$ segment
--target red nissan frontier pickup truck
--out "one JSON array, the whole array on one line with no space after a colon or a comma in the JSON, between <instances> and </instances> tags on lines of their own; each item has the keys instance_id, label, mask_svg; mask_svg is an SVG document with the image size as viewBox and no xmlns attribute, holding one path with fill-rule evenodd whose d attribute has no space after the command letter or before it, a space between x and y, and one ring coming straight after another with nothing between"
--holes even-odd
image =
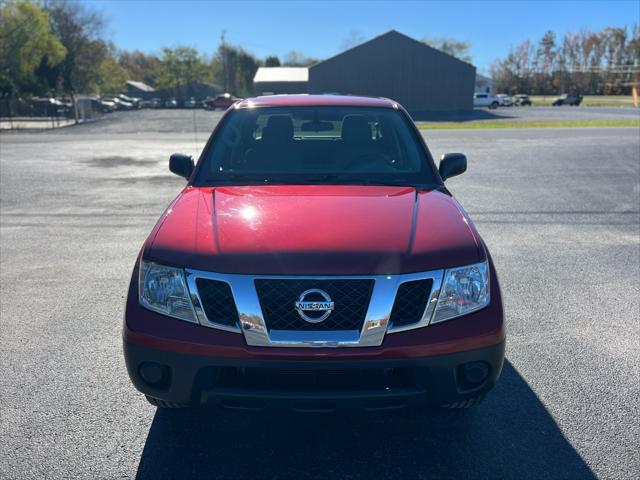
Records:
<instances>
[{"instance_id":1,"label":"red nissan frontier pickup truck","mask_svg":"<svg viewBox=\"0 0 640 480\"><path fill-rule=\"evenodd\" d=\"M187 179L187 184L157 222L143 246L133 269L126 305L123 336L126 365L133 384L155 406L167 408L214 405L235 409L280 409L312 412L345 409L382 410L406 407L463 409L478 404L499 378L504 360L505 336L500 288L490 253L467 214L444 185L445 180L466 170L466 157L459 153L444 154L437 168L424 141L407 112L393 100L336 95L262 96L237 102L221 118L196 164L189 156L173 154L169 170Z\"/></svg>"}]
</instances>

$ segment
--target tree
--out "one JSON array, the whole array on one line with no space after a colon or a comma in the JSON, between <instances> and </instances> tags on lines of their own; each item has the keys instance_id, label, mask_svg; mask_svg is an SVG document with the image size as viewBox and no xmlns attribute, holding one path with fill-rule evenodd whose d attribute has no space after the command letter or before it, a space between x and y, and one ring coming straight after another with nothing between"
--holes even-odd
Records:
<instances>
[{"instance_id":1,"label":"tree","mask_svg":"<svg viewBox=\"0 0 640 480\"><path fill-rule=\"evenodd\" d=\"M595 93L602 90L600 66L604 52L604 43L600 34L596 32L587 32L583 40L582 45L584 60L584 67L588 70L586 82L586 92Z\"/></svg>"},{"instance_id":2,"label":"tree","mask_svg":"<svg viewBox=\"0 0 640 480\"><path fill-rule=\"evenodd\" d=\"M123 90L125 83L128 78L128 72L113 58L108 58L103 61L98 70L99 81L98 82L98 89L100 94L109 93L117 93Z\"/></svg>"},{"instance_id":3,"label":"tree","mask_svg":"<svg viewBox=\"0 0 640 480\"><path fill-rule=\"evenodd\" d=\"M280 59L276 56L267 56L265 60L265 66L268 67L277 67L281 66Z\"/></svg>"},{"instance_id":4,"label":"tree","mask_svg":"<svg viewBox=\"0 0 640 480\"><path fill-rule=\"evenodd\" d=\"M623 88L622 83L623 76L621 74L627 61L625 56L627 36L627 32L625 28L616 28L610 27L603 30L602 34L605 43L604 60L608 68L608 71L605 77L606 86L605 90L606 94L619 94Z\"/></svg>"},{"instance_id":5,"label":"tree","mask_svg":"<svg viewBox=\"0 0 640 480\"><path fill-rule=\"evenodd\" d=\"M312 57L308 57L302 53L297 51L291 51L286 54L284 58L283 65L288 66L309 66L318 63L318 59Z\"/></svg>"},{"instance_id":6,"label":"tree","mask_svg":"<svg viewBox=\"0 0 640 480\"><path fill-rule=\"evenodd\" d=\"M156 81L155 77L159 61L157 56L153 55L149 55L136 50L130 52L122 50L117 53L118 64L127 71L128 79L132 80L141 81L149 85L155 86Z\"/></svg>"},{"instance_id":7,"label":"tree","mask_svg":"<svg viewBox=\"0 0 640 480\"><path fill-rule=\"evenodd\" d=\"M65 0L56 0L46 4L46 10L49 15L53 32L67 50L67 55L57 68L57 72L61 78L63 88L67 91L87 92L93 90L99 82L99 67L110 54L110 46L100 38L104 24L104 20L101 14L96 12L87 10L82 4Z\"/></svg>"},{"instance_id":8,"label":"tree","mask_svg":"<svg viewBox=\"0 0 640 480\"><path fill-rule=\"evenodd\" d=\"M259 61L252 55L240 47L225 43L221 43L212 63L212 68L216 82L223 86L227 91L236 95L247 96L253 92L253 78L259 66Z\"/></svg>"},{"instance_id":9,"label":"tree","mask_svg":"<svg viewBox=\"0 0 640 480\"><path fill-rule=\"evenodd\" d=\"M43 61L50 67L57 65L65 58L66 51L64 47L51 31L47 14L37 6L31 3L22 1L5 3L0 9L0 89L6 92L38 90L38 78L36 74L38 68Z\"/></svg>"},{"instance_id":10,"label":"tree","mask_svg":"<svg viewBox=\"0 0 640 480\"><path fill-rule=\"evenodd\" d=\"M627 47L625 53L627 70L624 76L624 80L625 86L629 87L634 84L636 88L640 88L640 25L636 24L632 27L631 37L627 43Z\"/></svg>"},{"instance_id":11,"label":"tree","mask_svg":"<svg viewBox=\"0 0 640 480\"><path fill-rule=\"evenodd\" d=\"M510 50L507 56L504 60L499 60L494 62L491 67L491 74L494 81L494 91L513 94L525 92L530 92L533 84L533 68L535 56L535 52L530 40L526 40Z\"/></svg>"},{"instance_id":12,"label":"tree","mask_svg":"<svg viewBox=\"0 0 640 480\"><path fill-rule=\"evenodd\" d=\"M467 42L451 38L441 37L437 37L431 38L427 37L421 40L428 45L434 48L457 58L463 61L470 63L472 62L472 57L470 51L470 44Z\"/></svg>"},{"instance_id":13,"label":"tree","mask_svg":"<svg viewBox=\"0 0 640 480\"><path fill-rule=\"evenodd\" d=\"M356 30L351 30L347 38L342 42L341 46L342 50L347 50L352 48L365 42L367 40L364 36L360 31Z\"/></svg>"},{"instance_id":14,"label":"tree","mask_svg":"<svg viewBox=\"0 0 640 480\"><path fill-rule=\"evenodd\" d=\"M551 31L546 32L540 40L534 53L529 41L524 42L509 52L506 58L496 60L491 68L495 87L501 91L518 90L533 94L553 94L569 92L577 92L585 94L628 94L640 75L640 27L635 23L631 28L621 27L609 27L595 33L585 28L579 32L568 32L560 39L556 40L556 35Z\"/></svg>"},{"instance_id":15,"label":"tree","mask_svg":"<svg viewBox=\"0 0 640 480\"><path fill-rule=\"evenodd\" d=\"M549 29L542 37L539 42L535 58L535 70L533 82L533 87L536 92L548 94L553 91L553 74L556 63L557 52L556 41L556 36L554 32Z\"/></svg>"},{"instance_id":16,"label":"tree","mask_svg":"<svg viewBox=\"0 0 640 480\"><path fill-rule=\"evenodd\" d=\"M191 47L182 46L178 46L174 48L163 48L155 73L157 81L156 83L159 88L174 88L197 81L202 81L206 75L206 66L196 49Z\"/></svg>"}]
</instances>

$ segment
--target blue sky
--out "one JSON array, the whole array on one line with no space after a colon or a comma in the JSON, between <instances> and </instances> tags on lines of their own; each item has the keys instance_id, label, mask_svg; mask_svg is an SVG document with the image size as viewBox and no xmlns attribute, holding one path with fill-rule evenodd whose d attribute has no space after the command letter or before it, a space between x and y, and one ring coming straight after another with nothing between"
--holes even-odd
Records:
<instances>
[{"instance_id":1,"label":"blue sky","mask_svg":"<svg viewBox=\"0 0 640 480\"><path fill-rule=\"evenodd\" d=\"M600 1L457 1L393 2L372 0L343 2L259 1L218 2L202 1L131 1L83 0L89 7L102 11L109 20L105 35L120 48L158 53L162 47L183 44L193 46L205 54L211 55L219 45L221 31L226 30L227 41L240 45L261 58L271 54L282 56L290 50L296 50L317 58L327 58L340 52L345 41L353 31L367 40L390 29L395 29L415 38L448 36L467 41L471 44L474 64L484 72L495 58L504 56L510 48L527 38L537 41L547 29L551 29L559 33L586 28L596 30L609 26L622 26L640 22L640 0Z\"/></svg>"}]
</instances>

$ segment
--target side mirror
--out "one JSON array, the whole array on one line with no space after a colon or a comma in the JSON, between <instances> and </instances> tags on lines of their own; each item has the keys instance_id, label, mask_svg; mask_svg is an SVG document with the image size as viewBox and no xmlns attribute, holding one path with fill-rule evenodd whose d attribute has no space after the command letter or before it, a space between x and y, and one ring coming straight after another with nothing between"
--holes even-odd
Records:
<instances>
[{"instance_id":1,"label":"side mirror","mask_svg":"<svg viewBox=\"0 0 640 480\"><path fill-rule=\"evenodd\" d=\"M465 155L461 153L448 153L443 155L442 155L439 166L439 173L443 181L445 181L449 178L459 175L465 172L467 168L467 160Z\"/></svg>"},{"instance_id":2,"label":"side mirror","mask_svg":"<svg viewBox=\"0 0 640 480\"><path fill-rule=\"evenodd\" d=\"M175 153L170 156L169 168L171 172L188 180L193 172L194 168L194 161L190 156L178 153Z\"/></svg>"}]
</instances>

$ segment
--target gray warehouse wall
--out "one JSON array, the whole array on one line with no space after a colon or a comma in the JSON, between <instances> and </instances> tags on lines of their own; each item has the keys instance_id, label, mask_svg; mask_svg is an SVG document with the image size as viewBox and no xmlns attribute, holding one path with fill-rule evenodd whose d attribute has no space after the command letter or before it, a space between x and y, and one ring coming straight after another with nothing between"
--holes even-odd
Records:
<instances>
[{"instance_id":1,"label":"gray warehouse wall","mask_svg":"<svg viewBox=\"0 0 640 480\"><path fill-rule=\"evenodd\" d=\"M475 67L452 57L395 31L391 31L381 36L311 67L309 71L309 93L338 93L390 98L396 100L412 113L435 111L443 111L464 110L473 108L473 96L475 85Z\"/></svg>"}]
</instances>

